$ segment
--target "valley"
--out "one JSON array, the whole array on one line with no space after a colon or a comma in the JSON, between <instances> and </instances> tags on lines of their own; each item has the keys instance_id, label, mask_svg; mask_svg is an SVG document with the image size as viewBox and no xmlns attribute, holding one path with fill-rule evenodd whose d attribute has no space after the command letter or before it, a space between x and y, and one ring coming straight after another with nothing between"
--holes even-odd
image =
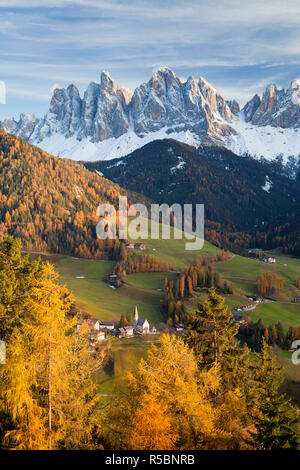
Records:
<instances>
[{"instance_id":1,"label":"valley","mask_svg":"<svg viewBox=\"0 0 300 470\"><path fill-rule=\"evenodd\" d=\"M165 278L176 280L177 272L128 274L125 278L125 283L119 289L112 289L105 281L113 266L113 262L101 260L87 260L57 255L47 256L43 254L42 258L54 264L59 274L60 283L65 284L73 294L77 308L99 319L118 322L122 313L132 316L136 304L141 315L146 317L160 331L166 327L162 308L164 284ZM235 291L233 295L225 295L225 303L231 310L240 305L251 305L247 295L257 295L256 279L259 274L271 270L284 278L284 288L282 292L272 295L273 301L259 304L252 310L241 314L250 317L254 323L261 319L267 327L280 322L286 332L290 326L300 325L300 304L293 301L300 294L300 290L295 287L295 280L300 274L300 260L277 252L268 253L276 257L277 262L273 265L234 254L230 260L214 263L214 270L221 274L225 281L232 282ZM139 336L132 338L111 338L109 352L113 359L113 367L110 371L103 370L97 378L100 394L114 394L126 391L124 376L141 358L145 356L150 344L158 338L159 332L157 336ZM217 248L206 242L203 250L196 253L184 252L181 240L147 240L147 251L159 259L163 256L166 261L177 264L179 269L193 262L199 254L209 256L219 252ZM293 383L299 379L298 367L291 363L291 353L282 350L276 346L277 361L283 368L286 378L284 389L291 394L296 403L300 403L299 389ZM207 299L207 292L193 295L185 301L186 308L192 311L197 309L197 305Z\"/></svg>"}]
</instances>

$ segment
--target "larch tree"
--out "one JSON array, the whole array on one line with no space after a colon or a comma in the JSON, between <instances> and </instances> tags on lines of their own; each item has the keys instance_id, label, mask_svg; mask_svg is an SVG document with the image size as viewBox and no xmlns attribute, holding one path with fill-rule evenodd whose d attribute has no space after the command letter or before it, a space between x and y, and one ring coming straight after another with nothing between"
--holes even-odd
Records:
<instances>
[{"instance_id":1,"label":"larch tree","mask_svg":"<svg viewBox=\"0 0 300 470\"><path fill-rule=\"evenodd\" d=\"M209 399L210 394L218 385L218 378L210 371L204 373L201 377L192 351L179 339L174 336L163 335L160 340L160 346L151 345L147 359L141 361L136 370L128 375L129 395L122 401L127 405L123 408L126 418L123 414L122 422L126 422L123 439L125 448L130 449L133 444L133 435L136 443L134 449L150 449L154 450L169 449L191 449L204 448L208 440L217 433L214 423L216 413ZM141 415L147 414L147 404L152 409L154 414L150 424L149 419L141 419Z\"/></svg>"},{"instance_id":2,"label":"larch tree","mask_svg":"<svg viewBox=\"0 0 300 470\"><path fill-rule=\"evenodd\" d=\"M57 276L52 265L42 265L42 273L33 285L29 285L18 310L18 320L6 342L7 355L6 364L1 365L0 400L1 412L10 417L9 428L3 431L2 446L7 448L30 449L85 448L91 446L91 430L98 427L94 418L94 412L97 404L96 389L92 376L99 363L90 352L87 332L83 330L78 334L73 333L74 319L69 320L67 314L72 304L72 298L65 288L57 284Z\"/></svg>"}]
</instances>

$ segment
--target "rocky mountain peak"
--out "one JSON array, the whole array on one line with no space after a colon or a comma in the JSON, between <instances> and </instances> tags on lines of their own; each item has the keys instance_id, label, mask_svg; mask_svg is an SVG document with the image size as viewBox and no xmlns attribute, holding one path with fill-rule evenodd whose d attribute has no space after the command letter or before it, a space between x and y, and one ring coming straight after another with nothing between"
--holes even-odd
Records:
<instances>
[{"instance_id":1,"label":"rocky mountain peak","mask_svg":"<svg viewBox=\"0 0 300 470\"><path fill-rule=\"evenodd\" d=\"M197 79L190 75L185 81L167 67L161 67L154 72L148 81L138 86L133 93L117 84L106 70L102 72L98 83L90 82L82 97L74 83L65 88L56 88L53 92L48 112L43 118L39 119L23 112L18 120L11 118L3 120L1 124L5 131L17 134L55 154L59 153L71 157L74 153L78 159L89 159L82 153L85 148L94 156L104 141L111 138L109 144L102 145L105 155L99 154L99 158L109 158L107 154L116 156L127 153L124 148L132 150L142 145L143 139L161 138L171 135L175 138L195 145L202 144L224 145L241 154L248 153L262 155L279 151L292 156L297 136L291 133L286 137L281 130L277 131L276 143L269 129L264 132L261 128L268 126L298 130L300 126L300 78L294 79L287 90L281 89L271 83L260 97L257 93L244 107L241 114L237 100L225 101L215 88L203 77Z\"/></svg>"},{"instance_id":2,"label":"rocky mountain peak","mask_svg":"<svg viewBox=\"0 0 300 470\"><path fill-rule=\"evenodd\" d=\"M300 77L292 81L290 86L291 94L291 100L294 105L300 106Z\"/></svg>"},{"instance_id":3,"label":"rocky mountain peak","mask_svg":"<svg viewBox=\"0 0 300 470\"><path fill-rule=\"evenodd\" d=\"M243 110L246 121L259 126L264 126L269 125L274 127L291 128L299 127L300 123L300 80L299 78L292 81L290 86L287 90L283 89L278 89L274 83L267 86L261 98L256 95L245 106Z\"/></svg>"}]
</instances>

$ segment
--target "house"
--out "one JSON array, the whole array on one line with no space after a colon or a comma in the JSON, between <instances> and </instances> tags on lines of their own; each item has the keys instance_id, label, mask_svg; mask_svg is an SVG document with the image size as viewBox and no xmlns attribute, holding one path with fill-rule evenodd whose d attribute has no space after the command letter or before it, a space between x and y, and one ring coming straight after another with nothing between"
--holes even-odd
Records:
<instances>
[{"instance_id":1,"label":"house","mask_svg":"<svg viewBox=\"0 0 300 470\"><path fill-rule=\"evenodd\" d=\"M95 345L95 344L104 340L105 340L105 332L103 331L95 330L91 330L90 333L90 341L91 345Z\"/></svg>"},{"instance_id":2,"label":"house","mask_svg":"<svg viewBox=\"0 0 300 470\"><path fill-rule=\"evenodd\" d=\"M256 303L261 303L263 302L263 298L259 296L253 295L251 296L247 296L247 298L251 301L255 302Z\"/></svg>"},{"instance_id":3,"label":"house","mask_svg":"<svg viewBox=\"0 0 300 470\"><path fill-rule=\"evenodd\" d=\"M146 245L143 243L135 243L135 244L134 248L140 250L144 250L146 249Z\"/></svg>"},{"instance_id":4,"label":"house","mask_svg":"<svg viewBox=\"0 0 300 470\"><path fill-rule=\"evenodd\" d=\"M90 330L98 330L98 332L100 328L100 324L99 320L95 319L80 319L76 325L76 332L80 332L81 330L82 324L85 322L88 326Z\"/></svg>"},{"instance_id":5,"label":"house","mask_svg":"<svg viewBox=\"0 0 300 470\"><path fill-rule=\"evenodd\" d=\"M150 332L150 325L147 319L141 318L139 318L139 315L138 311L137 306L135 306L134 313L133 318L134 316L134 330L139 334L146 334Z\"/></svg>"},{"instance_id":6,"label":"house","mask_svg":"<svg viewBox=\"0 0 300 470\"><path fill-rule=\"evenodd\" d=\"M131 242L127 242L125 245L126 248L129 249L134 249L135 247L135 243Z\"/></svg>"},{"instance_id":7,"label":"house","mask_svg":"<svg viewBox=\"0 0 300 470\"><path fill-rule=\"evenodd\" d=\"M271 263L276 263L277 259L276 261L276 258L272 257L264 257L263 260L264 262Z\"/></svg>"},{"instance_id":8,"label":"house","mask_svg":"<svg viewBox=\"0 0 300 470\"><path fill-rule=\"evenodd\" d=\"M144 250L146 249L146 245L143 243L137 243L131 242L127 242L125 245L126 248L129 249Z\"/></svg>"},{"instance_id":9,"label":"house","mask_svg":"<svg viewBox=\"0 0 300 470\"><path fill-rule=\"evenodd\" d=\"M118 288L122 285L122 281L118 274L110 274L107 279L110 286L112 286L116 288Z\"/></svg>"},{"instance_id":10,"label":"house","mask_svg":"<svg viewBox=\"0 0 300 470\"><path fill-rule=\"evenodd\" d=\"M115 323L110 321L103 321L101 320L100 324L100 328L103 330L114 330L115 327Z\"/></svg>"},{"instance_id":11,"label":"house","mask_svg":"<svg viewBox=\"0 0 300 470\"><path fill-rule=\"evenodd\" d=\"M300 302L300 297L295 297L294 300L294 302Z\"/></svg>"},{"instance_id":12,"label":"house","mask_svg":"<svg viewBox=\"0 0 300 470\"><path fill-rule=\"evenodd\" d=\"M183 324L179 323L177 323L176 325L175 323L175 328L177 332L182 332L184 329Z\"/></svg>"},{"instance_id":13,"label":"house","mask_svg":"<svg viewBox=\"0 0 300 470\"><path fill-rule=\"evenodd\" d=\"M237 314L233 314L234 320L236 323L241 324L245 324L247 323L247 319L246 321L245 317L242 316Z\"/></svg>"},{"instance_id":14,"label":"house","mask_svg":"<svg viewBox=\"0 0 300 470\"><path fill-rule=\"evenodd\" d=\"M126 331L124 327L119 327L117 331L117 336L120 337L125 337L126 335Z\"/></svg>"},{"instance_id":15,"label":"house","mask_svg":"<svg viewBox=\"0 0 300 470\"><path fill-rule=\"evenodd\" d=\"M137 323L136 326L136 332L139 334L146 334L150 332L150 325L147 319L140 318Z\"/></svg>"},{"instance_id":16,"label":"house","mask_svg":"<svg viewBox=\"0 0 300 470\"><path fill-rule=\"evenodd\" d=\"M128 337L133 336L134 332L133 326L126 326L124 327L119 327L117 331L117 336L122 337Z\"/></svg>"},{"instance_id":17,"label":"house","mask_svg":"<svg viewBox=\"0 0 300 470\"><path fill-rule=\"evenodd\" d=\"M125 326L124 328L126 332L126 336L129 337L129 336L133 336L134 332L134 330L133 326Z\"/></svg>"}]
</instances>

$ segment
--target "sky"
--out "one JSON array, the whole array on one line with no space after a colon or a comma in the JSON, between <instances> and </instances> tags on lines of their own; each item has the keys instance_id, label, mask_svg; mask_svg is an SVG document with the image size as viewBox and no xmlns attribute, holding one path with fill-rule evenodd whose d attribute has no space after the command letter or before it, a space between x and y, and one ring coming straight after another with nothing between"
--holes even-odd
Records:
<instances>
[{"instance_id":1,"label":"sky","mask_svg":"<svg viewBox=\"0 0 300 470\"><path fill-rule=\"evenodd\" d=\"M17 117L22 112L34 113L39 117L47 112L53 87L64 87L74 82L82 94L91 81L99 82L100 71L107 70L120 85L132 89L149 79L155 70L161 66L169 66L182 78L203 76L227 99L236 98L242 105L257 92L261 93L267 84L273 82L280 87L287 87L293 78L300 76L300 0L241 0L103 0L0 0L0 25L1 57L0 78L6 85L6 104L0 104L0 119L11 116Z\"/></svg>"}]
</instances>

